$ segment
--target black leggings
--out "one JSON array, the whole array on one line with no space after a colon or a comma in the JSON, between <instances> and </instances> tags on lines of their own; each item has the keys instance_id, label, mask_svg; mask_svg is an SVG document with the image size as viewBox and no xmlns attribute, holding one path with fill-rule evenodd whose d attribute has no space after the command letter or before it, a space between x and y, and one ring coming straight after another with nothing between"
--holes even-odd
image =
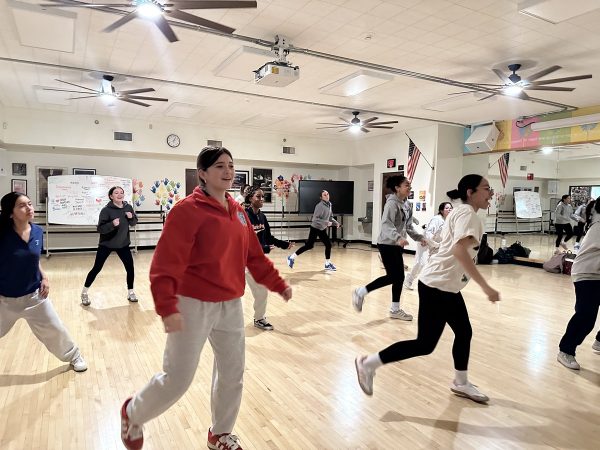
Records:
<instances>
[{"instance_id":1,"label":"black leggings","mask_svg":"<svg viewBox=\"0 0 600 450\"><path fill-rule=\"evenodd\" d=\"M327 229L321 230L316 228L311 225L308 239L304 246L296 251L296 255L299 255L307 251L312 249L318 236L325 246L325 258L330 260L331 252L331 242L329 238L327 233Z\"/></svg>"},{"instance_id":2,"label":"black leggings","mask_svg":"<svg viewBox=\"0 0 600 450\"><path fill-rule=\"evenodd\" d=\"M564 335L561 340L559 345L560 351L574 356L577 348L594 328L600 306L600 280L582 280L574 283L576 298L575 309L575 313L570 320ZM596 336L596 340L600 341L600 329Z\"/></svg>"},{"instance_id":3,"label":"black leggings","mask_svg":"<svg viewBox=\"0 0 600 450\"><path fill-rule=\"evenodd\" d=\"M405 276L404 273L403 248L396 245L392 245L378 244L378 249L387 274L378 278L373 281L366 286L367 293L383 287L392 284L392 302L399 303Z\"/></svg>"},{"instance_id":4,"label":"black leggings","mask_svg":"<svg viewBox=\"0 0 600 450\"><path fill-rule=\"evenodd\" d=\"M450 326L455 336L452 351L455 370L467 370L470 351L470 343L472 335L472 329L464 300L460 292L456 293L445 292L428 286L419 281L418 285L419 299L418 332L416 340L400 341L383 350L379 354L381 361L385 364L432 353L436 346L441 336L446 323Z\"/></svg>"},{"instance_id":5,"label":"black leggings","mask_svg":"<svg viewBox=\"0 0 600 450\"><path fill-rule=\"evenodd\" d=\"M127 272L127 283L128 289L133 289L134 281L134 267L133 258L129 246L117 249L113 249L100 245L99 244L93 268L91 269L86 278L84 286L88 289L90 287L101 270L105 262L111 253L115 251L121 260Z\"/></svg>"},{"instance_id":6,"label":"black leggings","mask_svg":"<svg viewBox=\"0 0 600 450\"><path fill-rule=\"evenodd\" d=\"M567 235L566 236L564 241L567 242L573 235L573 230L571 224L555 224L555 228L557 233L556 245L554 246L558 247L561 243L563 235Z\"/></svg>"},{"instance_id":7,"label":"black leggings","mask_svg":"<svg viewBox=\"0 0 600 450\"><path fill-rule=\"evenodd\" d=\"M578 222L573 228L574 235L576 236L576 242L579 243L581 239L584 235L584 228L585 224L580 222Z\"/></svg>"}]
</instances>

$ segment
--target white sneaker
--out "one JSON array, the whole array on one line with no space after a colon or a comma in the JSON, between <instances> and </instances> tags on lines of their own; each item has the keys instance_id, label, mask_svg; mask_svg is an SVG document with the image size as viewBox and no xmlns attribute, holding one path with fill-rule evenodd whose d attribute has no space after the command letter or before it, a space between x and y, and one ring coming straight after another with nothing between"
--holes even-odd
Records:
<instances>
[{"instance_id":1,"label":"white sneaker","mask_svg":"<svg viewBox=\"0 0 600 450\"><path fill-rule=\"evenodd\" d=\"M489 401L489 397L479 391L476 386L468 382L463 385L457 385L454 381L450 388L452 392L459 396L468 398L476 402L484 403Z\"/></svg>"},{"instance_id":2,"label":"white sneaker","mask_svg":"<svg viewBox=\"0 0 600 450\"><path fill-rule=\"evenodd\" d=\"M359 295L359 289L361 288L356 288L352 293L352 305L357 312L361 312L362 310L363 305L364 301L364 296Z\"/></svg>"},{"instance_id":3,"label":"white sneaker","mask_svg":"<svg viewBox=\"0 0 600 450\"><path fill-rule=\"evenodd\" d=\"M89 306L91 303L88 293L83 293L82 291L81 296L81 302L83 306Z\"/></svg>"},{"instance_id":4,"label":"white sneaker","mask_svg":"<svg viewBox=\"0 0 600 450\"><path fill-rule=\"evenodd\" d=\"M592 349L596 351L600 352L600 341L596 340L595 340L592 346Z\"/></svg>"},{"instance_id":5,"label":"white sneaker","mask_svg":"<svg viewBox=\"0 0 600 450\"><path fill-rule=\"evenodd\" d=\"M410 321L414 320L412 315L405 312L401 309L400 309L396 311L392 310L389 311L389 317L393 319L397 319L406 321Z\"/></svg>"},{"instance_id":6,"label":"white sneaker","mask_svg":"<svg viewBox=\"0 0 600 450\"><path fill-rule=\"evenodd\" d=\"M557 355L557 361L561 363L564 366L570 369L576 370L580 370L580 366L578 362L576 361L575 356L560 351Z\"/></svg>"},{"instance_id":7,"label":"white sneaker","mask_svg":"<svg viewBox=\"0 0 600 450\"><path fill-rule=\"evenodd\" d=\"M375 375L375 372L370 370L364 366L364 361L368 356L359 356L355 358L355 365L357 374L358 382L361 388L366 395L371 396L373 395L373 379Z\"/></svg>"},{"instance_id":8,"label":"white sneaker","mask_svg":"<svg viewBox=\"0 0 600 450\"><path fill-rule=\"evenodd\" d=\"M83 372L87 370L87 364L83 357L80 355L75 359L70 362L70 364L75 372Z\"/></svg>"},{"instance_id":9,"label":"white sneaker","mask_svg":"<svg viewBox=\"0 0 600 450\"><path fill-rule=\"evenodd\" d=\"M404 287L409 290L414 290L413 285L412 287L412 283L409 284L406 280L403 284Z\"/></svg>"},{"instance_id":10,"label":"white sneaker","mask_svg":"<svg viewBox=\"0 0 600 450\"><path fill-rule=\"evenodd\" d=\"M564 250L568 250L568 248L566 244L566 242L565 244L564 242L560 244L560 248L561 246Z\"/></svg>"},{"instance_id":11,"label":"white sneaker","mask_svg":"<svg viewBox=\"0 0 600 450\"><path fill-rule=\"evenodd\" d=\"M133 303L138 302L138 299L135 293L133 292L128 294L127 299L128 301Z\"/></svg>"},{"instance_id":12,"label":"white sneaker","mask_svg":"<svg viewBox=\"0 0 600 450\"><path fill-rule=\"evenodd\" d=\"M574 246L574 250L577 252L580 248L580 243L576 243Z\"/></svg>"}]
</instances>

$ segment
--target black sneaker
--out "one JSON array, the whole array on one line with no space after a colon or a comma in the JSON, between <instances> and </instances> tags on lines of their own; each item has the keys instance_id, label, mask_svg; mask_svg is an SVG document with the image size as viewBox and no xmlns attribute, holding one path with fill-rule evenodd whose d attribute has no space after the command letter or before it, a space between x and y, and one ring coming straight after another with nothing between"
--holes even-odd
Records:
<instances>
[{"instance_id":1,"label":"black sneaker","mask_svg":"<svg viewBox=\"0 0 600 450\"><path fill-rule=\"evenodd\" d=\"M267 318L263 318L259 320L254 320L254 326L262 330L272 330L275 328L265 319Z\"/></svg>"}]
</instances>

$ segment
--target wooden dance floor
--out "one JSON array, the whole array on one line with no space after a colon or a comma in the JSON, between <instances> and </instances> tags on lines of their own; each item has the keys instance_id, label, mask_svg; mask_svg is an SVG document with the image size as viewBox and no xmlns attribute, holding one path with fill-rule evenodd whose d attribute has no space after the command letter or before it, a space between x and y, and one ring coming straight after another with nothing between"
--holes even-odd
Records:
<instances>
[{"instance_id":1,"label":"wooden dance floor","mask_svg":"<svg viewBox=\"0 0 600 450\"><path fill-rule=\"evenodd\" d=\"M366 397L357 385L353 359L355 355L377 351L396 341L416 337L416 321L404 322L387 318L391 291L390 286L367 296L362 314L355 313L351 306L351 289L384 273L375 250L358 244L332 250L337 273L324 273L322 245L299 257L292 271L284 264L286 252L275 250L270 256L294 288L294 297L288 305L272 293L269 298L268 317L276 329L268 333L252 327L252 300L249 291L244 300L247 340L244 396L235 431L244 449L336 449L600 449L600 355L591 348L599 323L577 352L582 371L569 371L556 361L557 345L574 308L574 292L570 277L546 273L541 269L509 265L479 266L482 272L503 297L499 308L489 303L473 281L463 292L474 329L469 374L470 380L491 398L486 406L453 395L448 388L453 376L451 352L452 334L447 327L434 354L383 367L376 374L373 398ZM161 368L165 337L162 325L153 308L147 275L152 251L144 251L135 256L137 304L127 304L125 272L116 255L112 255L90 291L91 307L82 308L78 299L84 278L93 263L94 254L57 254L42 263L50 277L52 302L87 359L89 371L78 375L52 356L35 338L24 321L19 321L10 333L0 340L0 450L58 449L97 450L121 449L119 409L124 399L145 384ZM146 450L205 449L210 417L211 348L207 343L192 387L176 405L145 426ZM417 317L418 299L415 291L403 291L402 307ZM547 237L537 250L541 256L551 239ZM411 266L413 257L407 254L406 261Z\"/></svg>"}]
</instances>

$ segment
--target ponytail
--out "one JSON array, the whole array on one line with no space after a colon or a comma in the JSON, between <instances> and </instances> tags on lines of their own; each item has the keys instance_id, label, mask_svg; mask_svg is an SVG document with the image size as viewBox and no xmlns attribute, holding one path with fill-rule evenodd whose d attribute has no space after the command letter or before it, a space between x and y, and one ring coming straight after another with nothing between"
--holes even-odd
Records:
<instances>
[{"instance_id":1,"label":"ponytail","mask_svg":"<svg viewBox=\"0 0 600 450\"><path fill-rule=\"evenodd\" d=\"M476 174L470 174L466 175L459 181L457 189L450 190L446 194L449 198L453 200L460 199L464 202L468 201L467 200L467 192L470 188L474 192L482 181L483 176Z\"/></svg>"}]
</instances>

